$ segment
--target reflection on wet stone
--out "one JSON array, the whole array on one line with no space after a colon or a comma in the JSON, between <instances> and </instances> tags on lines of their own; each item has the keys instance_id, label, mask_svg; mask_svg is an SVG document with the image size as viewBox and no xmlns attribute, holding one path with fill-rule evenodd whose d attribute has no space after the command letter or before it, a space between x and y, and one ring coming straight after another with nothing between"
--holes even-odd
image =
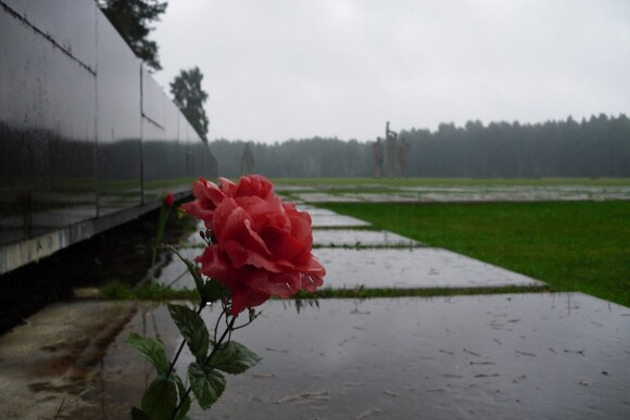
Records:
<instances>
[{"instance_id":1,"label":"reflection on wet stone","mask_svg":"<svg viewBox=\"0 0 630 420\"><path fill-rule=\"evenodd\" d=\"M355 247L359 248L366 247L412 247L420 245L415 241L397 234L385 231L363 230L337 229L315 229L313 232L313 241L316 246L329 247Z\"/></svg>"},{"instance_id":2,"label":"reflection on wet stone","mask_svg":"<svg viewBox=\"0 0 630 420\"><path fill-rule=\"evenodd\" d=\"M448 186L434 187L429 186L397 187L393 190L386 193L344 193L310 192L296 193L295 195L298 199L311 203L340 202L396 202L400 203L429 202L494 202L498 201L507 202L555 201L598 200L627 200L630 196L630 188L626 186L597 186L579 185L577 186L488 186L481 188L474 186L469 187L463 186L452 187Z\"/></svg>"},{"instance_id":3,"label":"reflection on wet stone","mask_svg":"<svg viewBox=\"0 0 630 420\"><path fill-rule=\"evenodd\" d=\"M580 294L522 294L421 299L413 298L354 300L329 299L310 304L281 301L269 301L252 328L237 331L233 338L261 354L264 361L243 376L229 376L225 393L211 411L212 418L254 418L330 419L385 418L458 418L465 412L467 417L488 419L511 418L626 418L630 410L626 392L630 384L630 339L627 326L629 309ZM63 398L67 398L67 411L88 418L123 418L131 404L136 404L152 373L139 356L123 343L130 330L161 337L171 355L181 339L162 304L82 303L71 313L58 310L62 305L50 307L31 319L31 323L0 339L0 383L4 391L0 397L1 406L6 408L7 389L14 401L50 400L41 406L52 410ZM18 361L15 344L24 335L48 330L30 350L33 356ZM84 341L52 331L65 323L57 322L62 313L66 323L83 325ZM69 341L82 343L82 348L107 348L96 364L87 356L76 357L76 345L64 347ZM40 369L44 366L61 366L52 360L66 360L66 374L57 380ZM90 336L114 312L124 325ZM192 358L188 353L176 367L183 372ZM206 312L205 321L211 325L219 310ZM192 411L192 419L206 418L201 411Z\"/></svg>"},{"instance_id":4,"label":"reflection on wet stone","mask_svg":"<svg viewBox=\"0 0 630 420\"><path fill-rule=\"evenodd\" d=\"M435 248L371 249L318 248L312 253L328 268L324 287L353 289L358 287L407 289L418 288L469 288L515 286L544 287L543 283L517 273L444 250ZM163 270L159 282L170 285L175 288L194 288L194 282L187 276L182 276L186 271L185 265L177 259L173 259ZM185 258L193 259L202 253L202 248L184 248L180 251Z\"/></svg>"}]
</instances>

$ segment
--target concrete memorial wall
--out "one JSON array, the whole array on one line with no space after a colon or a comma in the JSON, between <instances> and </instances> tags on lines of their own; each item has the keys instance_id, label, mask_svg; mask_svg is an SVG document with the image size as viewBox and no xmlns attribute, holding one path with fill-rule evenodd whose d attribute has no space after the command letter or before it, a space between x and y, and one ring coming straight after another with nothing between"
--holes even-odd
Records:
<instances>
[{"instance_id":1,"label":"concrete memorial wall","mask_svg":"<svg viewBox=\"0 0 630 420\"><path fill-rule=\"evenodd\" d=\"M0 195L0 275L136 217L160 205L160 199L169 190L179 197L190 193L192 180L198 176L214 177L217 173L217 164L206 142L202 141L191 126L92 0L28 0L0 0Z\"/></svg>"}]
</instances>

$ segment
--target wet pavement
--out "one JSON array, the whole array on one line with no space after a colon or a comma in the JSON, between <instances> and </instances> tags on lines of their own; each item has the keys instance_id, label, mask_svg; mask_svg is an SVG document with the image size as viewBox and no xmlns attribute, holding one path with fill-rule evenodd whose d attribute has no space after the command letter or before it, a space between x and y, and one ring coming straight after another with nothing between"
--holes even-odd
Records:
<instances>
[{"instance_id":1,"label":"wet pavement","mask_svg":"<svg viewBox=\"0 0 630 420\"><path fill-rule=\"evenodd\" d=\"M498 419L563 418L622 419L630 417L630 309L578 293L523 293L455 297L347 299L268 301L262 308L264 313L249 327L236 332L234 338L264 357L261 363L243 375L228 377L225 394L209 412L211 418L224 419L275 418L306 419ZM51 305L28 319L27 323L0 337L0 419L52 419L59 409L59 418L111 419L128 418L129 408L138 402L154 371L123 342L131 331L162 339L170 355L182 340L162 303L78 301ZM315 254L328 269L325 286L335 288L477 288L543 286L535 280L452 252L424 246L394 233L370 230L366 222L306 206L313 217ZM177 287L194 287L182 263L174 257L160 272L159 282ZM190 259L201 253L202 240L195 233L180 243L180 252ZM218 311L203 311L209 326L213 323ZM185 353L177 368L183 373L191 356ZM192 410L192 419L208 418L208 413Z\"/></svg>"},{"instance_id":2,"label":"wet pavement","mask_svg":"<svg viewBox=\"0 0 630 420\"><path fill-rule=\"evenodd\" d=\"M568 418L625 419L630 415L630 342L630 309L577 293L557 294L532 294L355 300L351 299L332 299L316 301L269 301L263 307L263 314L252 326L236 332L234 338L263 356L262 362L242 376L228 376L226 392L210 412L210 418L223 419L367 419L417 418L444 419L564 419ZM181 339L164 306L146 303L92 302L52 305L31 318L30 323L0 338L0 417L18 419L51 418L63 400L62 418L125 418L130 406L137 403L153 372L123 341L131 331L159 337L171 353ZM219 311L203 311L208 324L212 324ZM182 372L192 359L187 353L177 366ZM208 413L192 410L192 419L207 418Z\"/></svg>"},{"instance_id":3,"label":"wet pavement","mask_svg":"<svg viewBox=\"0 0 630 420\"><path fill-rule=\"evenodd\" d=\"M336 289L354 289L360 287L369 289L378 288L409 289L450 288L485 288L515 286L528 287L545 287L544 283L511 271L442 249L423 247L379 249L352 248L318 248L312 252L327 269L324 286ZM178 289L185 288L194 289L194 281L186 274L186 266L178 259L173 259L163 270L158 281ZM192 260L203 251L199 248L184 248L179 251L185 257Z\"/></svg>"},{"instance_id":4,"label":"wet pavement","mask_svg":"<svg viewBox=\"0 0 630 420\"><path fill-rule=\"evenodd\" d=\"M529 186L483 186L431 187L427 186L407 187L402 186L391 187L389 191L382 193L356 192L337 192L333 193L317 191L307 192L297 192L292 195L300 200L311 203L334 202L398 202L402 203L423 202L479 202L512 201L516 202L531 201L536 201L617 200L630 200L630 186L593 186L583 185L569 186Z\"/></svg>"},{"instance_id":5,"label":"wet pavement","mask_svg":"<svg viewBox=\"0 0 630 420\"><path fill-rule=\"evenodd\" d=\"M520 274L445 250L433 248L391 249L337 249L324 248L313 251L327 269L326 286L334 288L392 288L405 289L428 288L476 288L515 286L533 287L538 286L543 287L543 283Z\"/></svg>"},{"instance_id":6,"label":"wet pavement","mask_svg":"<svg viewBox=\"0 0 630 420\"><path fill-rule=\"evenodd\" d=\"M339 228L317 228L313 230L313 242L316 247L328 247L332 248L339 247L372 248L394 247L399 248L407 248L421 246L419 242L388 231L357 229L351 229L341 224ZM206 245L200 235L195 234L190 236L185 242L185 247L195 246L200 247ZM363 222L361 226L368 226ZM199 230L203 229L200 224ZM338 220L337 223L343 223Z\"/></svg>"},{"instance_id":7,"label":"wet pavement","mask_svg":"<svg viewBox=\"0 0 630 420\"><path fill-rule=\"evenodd\" d=\"M391 232L374 230L326 229L315 229L313 232L313 240L315 245L322 247L353 247L357 248L384 247L403 247L407 248L419 246L421 244L416 241Z\"/></svg>"}]
</instances>

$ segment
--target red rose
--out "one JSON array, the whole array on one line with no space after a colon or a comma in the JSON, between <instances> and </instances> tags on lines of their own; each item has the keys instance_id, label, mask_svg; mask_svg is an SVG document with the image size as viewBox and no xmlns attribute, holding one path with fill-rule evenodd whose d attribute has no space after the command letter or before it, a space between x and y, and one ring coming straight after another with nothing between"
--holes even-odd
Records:
<instances>
[{"instance_id":1,"label":"red rose","mask_svg":"<svg viewBox=\"0 0 630 420\"><path fill-rule=\"evenodd\" d=\"M173 204L174 200L174 197L172 193L170 192L168 192L165 197L164 200L164 204L168 207L170 208Z\"/></svg>"},{"instance_id":2,"label":"red rose","mask_svg":"<svg viewBox=\"0 0 630 420\"><path fill-rule=\"evenodd\" d=\"M312 291L323 284L324 268L312 254L312 238L311 219L309 213L298 211L293 203L284 203L274 194L272 182L261 176L252 175L241 178L237 184L222 178L220 186L201 178L194 185L195 201L181 205L185 211L203 220L206 227L212 231L216 243L210 244L196 260L201 263L202 273L221 283L232 292L232 314L236 315L247 308L260 305L273 295L285 298L291 297L301 289Z\"/></svg>"}]
</instances>

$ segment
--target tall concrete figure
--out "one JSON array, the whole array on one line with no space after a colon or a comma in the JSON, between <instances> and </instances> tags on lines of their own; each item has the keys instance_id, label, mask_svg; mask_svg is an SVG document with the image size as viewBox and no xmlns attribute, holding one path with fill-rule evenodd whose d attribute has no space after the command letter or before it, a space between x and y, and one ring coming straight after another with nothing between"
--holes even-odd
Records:
<instances>
[{"instance_id":1,"label":"tall concrete figure","mask_svg":"<svg viewBox=\"0 0 630 420\"><path fill-rule=\"evenodd\" d=\"M242 154L241 165L241 176L249 175L253 172L254 162L253 154L251 150L249 142L245 147Z\"/></svg>"},{"instance_id":2,"label":"tall concrete figure","mask_svg":"<svg viewBox=\"0 0 630 420\"><path fill-rule=\"evenodd\" d=\"M400 177L404 178L408 178L408 168L410 149L410 145L408 140L403 140L402 144L398 148L398 161L399 173Z\"/></svg>"},{"instance_id":3,"label":"tall concrete figure","mask_svg":"<svg viewBox=\"0 0 630 420\"><path fill-rule=\"evenodd\" d=\"M396 170L397 150L396 143L397 133L389 129L389 122L387 122L386 127L387 156L388 170L388 177L392 178L396 176Z\"/></svg>"},{"instance_id":4,"label":"tall concrete figure","mask_svg":"<svg viewBox=\"0 0 630 420\"><path fill-rule=\"evenodd\" d=\"M382 138L378 137L376 142L373 145L373 154L374 178L382 178L382 171L384 158L383 151L383 145Z\"/></svg>"}]
</instances>

